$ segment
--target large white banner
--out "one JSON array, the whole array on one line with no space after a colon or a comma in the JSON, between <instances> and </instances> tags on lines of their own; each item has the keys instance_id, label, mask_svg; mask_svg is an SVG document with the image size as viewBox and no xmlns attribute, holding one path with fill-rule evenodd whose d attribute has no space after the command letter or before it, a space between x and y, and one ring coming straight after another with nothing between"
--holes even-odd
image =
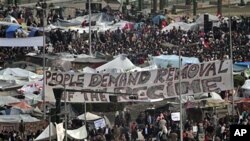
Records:
<instances>
[{"instance_id":1,"label":"large white banner","mask_svg":"<svg viewBox=\"0 0 250 141\"><path fill-rule=\"evenodd\" d=\"M49 82L55 82L60 85L64 85L68 88L73 89L83 89L89 92L76 93L68 93L67 100L69 102L83 102L85 98L85 100L91 102L91 101L95 102L99 101L104 102L108 102L107 94L102 93L104 92L108 92L134 94L138 95L138 100L145 101L155 99L165 99L169 98L178 97L180 93L179 88L179 68L165 68L167 69L162 69L147 71L138 72L118 73L98 73L94 74L82 73L76 73L74 74L70 73L54 72L46 71L46 100L54 101L53 93L51 93L53 87L49 86ZM190 95L211 92L226 90L232 89L231 74L231 60L226 60L222 61L217 61L209 62L198 64L192 64L181 67L181 95ZM117 95L119 102L131 101L128 95ZM88 91L95 91L94 93ZM97 91L102 91L98 93Z\"/></svg>"},{"instance_id":2,"label":"large white banner","mask_svg":"<svg viewBox=\"0 0 250 141\"><path fill-rule=\"evenodd\" d=\"M18 38L0 38L0 47L28 47L39 46L43 46L43 36L38 36L40 37L34 37Z\"/></svg>"}]
</instances>

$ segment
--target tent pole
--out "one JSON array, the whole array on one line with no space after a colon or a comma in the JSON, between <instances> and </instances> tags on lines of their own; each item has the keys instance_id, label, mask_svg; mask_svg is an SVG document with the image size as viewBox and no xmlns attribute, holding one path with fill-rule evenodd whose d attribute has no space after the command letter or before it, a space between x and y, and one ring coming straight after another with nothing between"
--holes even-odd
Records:
<instances>
[{"instance_id":1,"label":"tent pole","mask_svg":"<svg viewBox=\"0 0 250 141\"><path fill-rule=\"evenodd\" d=\"M183 130L182 132L183 128L182 130L183 127L182 122L183 124L182 113L182 104L181 99L182 101L181 88L181 67L182 63L181 56L181 49L179 46L178 50L179 48L178 52L179 50L179 101L180 115L180 141L183 141Z\"/></svg>"},{"instance_id":2,"label":"tent pole","mask_svg":"<svg viewBox=\"0 0 250 141\"><path fill-rule=\"evenodd\" d=\"M46 66L45 61L45 11L44 7L42 7L43 17L42 15L43 20L42 18L43 22L43 57L42 55L43 59L43 98L42 96L43 102L43 116L45 120L46 118L46 111L45 96L45 75L46 77L45 72L45 64ZM42 2L45 3L45 1Z\"/></svg>"},{"instance_id":3,"label":"tent pole","mask_svg":"<svg viewBox=\"0 0 250 141\"><path fill-rule=\"evenodd\" d=\"M88 2L89 6L88 4L89 12L89 55L92 56L92 49L91 44L92 46L91 40L92 36L91 38L91 0L88 0Z\"/></svg>"}]
</instances>

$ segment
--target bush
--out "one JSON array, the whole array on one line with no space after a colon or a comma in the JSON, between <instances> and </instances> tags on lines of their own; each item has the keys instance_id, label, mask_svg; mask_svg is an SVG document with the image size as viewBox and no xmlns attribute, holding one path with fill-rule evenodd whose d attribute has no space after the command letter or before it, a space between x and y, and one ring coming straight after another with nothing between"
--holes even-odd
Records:
<instances>
[{"instance_id":1,"label":"bush","mask_svg":"<svg viewBox=\"0 0 250 141\"><path fill-rule=\"evenodd\" d=\"M234 78L234 87L238 87L243 85L245 82L245 78L243 76L239 75L234 75L233 80Z\"/></svg>"}]
</instances>

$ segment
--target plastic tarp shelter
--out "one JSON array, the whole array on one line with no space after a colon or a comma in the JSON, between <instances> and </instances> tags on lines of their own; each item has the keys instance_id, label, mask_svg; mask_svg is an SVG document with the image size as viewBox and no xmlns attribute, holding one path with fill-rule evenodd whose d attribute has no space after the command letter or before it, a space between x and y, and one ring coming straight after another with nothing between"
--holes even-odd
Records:
<instances>
[{"instance_id":1,"label":"plastic tarp shelter","mask_svg":"<svg viewBox=\"0 0 250 141\"><path fill-rule=\"evenodd\" d=\"M88 67L84 67L82 72L85 73L96 73L96 70L92 68Z\"/></svg>"},{"instance_id":2,"label":"plastic tarp shelter","mask_svg":"<svg viewBox=\"0 0 250 141\"><path fill-rule=\"evenodd\" d=\"M196 20L195 22L200 25L203 25L204 23L204 15L206 14L201 14ZM214 15L208 14L209 16L209 21L214 22L218 22L219 20L219 18L218 17Z\"/></svg>"},{"instance_id":3,"label":"plastic tarp shelter","mask_svg":"<svg viewBox=\"0 0 250 141\"><path fill-rule=\"evenodd\" d=\"M24 101L22 101L20 102L7 104L15 108L23 110L30 110L34 108L28 104Z\"/></svg>"},{"instance_id":4,"label":"plastic tarp shelter","mask_svg":"<svg viewBox=\"0 0 250 141\"><path fill-rule=\"evenodd\" d=\"M71 138L78 140L82 140L87 138L88 136L86 126L85 125L81 127L80 128L72 130L68 130L66 131L68 136Z\"/></svg>"},{"instance_id":5,"label":"plastic tarp shelter","mask_svg":"<svg viewBox=\"0 0 250 141\"><path fill-rule=\"evenodd\" d=\"M235 65L242 66L243 67L250 68L250 62L236 62Z\"/></svg>"},{"instance_id":6,"label":"plastic tarp shelter","mask_svg":"<svg viewBox=\"0 0 250 141\"><path fill-rule=\"evenodd\" d=\"M99 116L89 112L86 112L86 121L93 121L99 119L103 118ZM77 118L81 120L85 120L85 113L83 114L78 116Z\"/></svg>"},{"instance_id":7,"label":"plastic tarp shelter","mask_svg":"<svg viewBox=\"0 0 250 141\"><path fill-rule=\"evenodd\" d=\"M152 57L153 61L156 65L161 67L163 68L167 68L168 66L172 67L179 68L179 56L175 55L161 55L159 56L154 56ZM200 63L199 59L195 57L185 57L181 56L182 60L182 66L186 64L196 64Z\"/></svg>"},{"instance_id":8,"label":"plastic tarp shelter","mask_svg":"<svg viewBox=\"0 0 250 141\"><path fill-rule=\"evenodd\" d=\"M16 31L21 27L17 25L11 25L7 28L6 33L6 37L9 38L14 38L14 35Z\"/></svg>"},{"instance_id":9,"label":"plastic tarp shelter","mask_svg":"<svg viewBox=\"0 0 250 141\"><path fill-rule=\"evenodd\" d=\"M17 20L13 17L9 15L5 17L4 20L5 21L10 23L19 24Z\"/></svg>"},{"instance_id":10,"label":"plastic tarp shelter","mask_svg":"<svg viewBox=\"0 0 250 141\"><path fill-rule=\"evenodd\" d=\"M181 30L185 31L189 31L190 30L195 31L199 29L199 27L197 23L192 23L178 22L174 22L176 23L172 23L162 29L162 31L169 31L173 29L175 27L177 29L179 29L179 26Z\"/></svg>"},{"instance_id":11,"label":"plastic tarp shelter","mask_svg":"<svg viewBox=\"0 0 250 141\"><path fill-rule=\"evenodd\" d=\"M50 125L48 125L45 129L35 140L35 141L48 140L49 139L49 135L51 135L51 139L56 139L57 135L56 133L56 129L54 125L52 124L54 123L50 123Z\"/></svg>"},{"instance_id":12,"label":"plastic tarp shelter","mask_svg":"<svg viewBox=\"0 0 250 141\"><path fill-rule=\"evenodd\" d=\"M19 115L0 115L0 123L20 123L22 119L24 123L32 122L36 122L40 121L39 119L29 116L31 115L26 114L23 114Z\"/></svg>"},{"instance_id":13,"label":"plastic tarp shelter","mask_svg":"<svg viewBox=\"0 0 250 141\"><path fill-rule=\"evenodd\" d=\"M8 109L0 111L1 114L4 115L17 115L22 114L22 111L19 109L13 108L9 108L11 109Z\"/></svg>"},{"instance_id":14,"label":"plastic tarp shelter","mask_svg":"<svg viewBox=\"0 0 250 141\"><path fill-rule=\"evenodd\" d=\"M38 75L34 73L23 69L17 68L7 68L5 69L0 71L0 79L5 80L16 80L17 83L22 83L26 82L35 81L42 79L43 77L42 75Z\"/></svg>"},{"instance_id":15,"label":"plastic tarp shelter","mask_svg":"<svg viewBox=\"0 0 250 141\"><path fill-rule=\"evenodd\" d=\"M212 97L208 97L208 93L201 94L199 95L195 95L195 99L197 100L188 101L186 105L186 108L191 108L198 107L199 104L201 108L213 107L224 106L228 104L225 100L223 100L219 94L214 92L211 92L210 95Z\"/></svg>"},{"instance_id":16,"label":"plastic tarp shelter","mask_svg":"<svg viewBox=\"0 0 250 141\"><path fill-rule=\"evenodd\" d=\"M105 73L109 72L118 73L126 71L132 69L136 67L126 56L121 54L111 61L97 68L96 67L96 71L103 72L107 72Z\"/></svg>"},{"instance_id":17,"label":"plastic tarp shelter","mask_svg":"<svg viewBox=\"0 0 250 141\"><path fill-rule=\"evenodd\" d=\"M38 29L34 29L34 27L30 32L28 36L29 37L33 37L37 36L38 32Z\"/></svg>"},{"instance_id":18,"label":"plastic tarp shelter","mask_svg":"<svg viewBox=\"0 0 250 141\"><path fill-rule=\"evenodd\" d=\"M233 64L233 71L235 72L239 72L243 71L247 69L247 67L242 65Z\"/></svg>"},{"instance_id":19,"label":"plastic tarp shelter","mask_svg":"<svg viewBox=\"0 0 250 141\"><path fill-rule=\"evenodd\" d=\"M79 26L84 22L82 21L86 21L87 24L89 21L89 15L85 15L85 16L76 17L76 18L69 20L58 20L56 24L57 26L61 26L65 27L70 26ZM104 13L92 13L91 16L91 21L95 21L96 23L96 25L98 25L111 24L115 18L112 16L108 14Z\"/></svg>"},{"instance_id":20,"label":"plastic tarp shelter","mask_svg":"<svg viewBox=\"0 0 250 141\"><path fill-rule=\"evenodd\" d=\"M245 82L241 88L242 90L243 96L249 98L250 96L250 79L246 80L245 81Z\"/></svg>"},{"instance_id":21,"label":"plastic tarp shelter","mask_svg":"<svg viewBox=\"0 0 250 141\"><path fill-rule=\"evenodd\" d=\"M11 103L15 103L20 102L20 100L11 96L0 96L0 105L7 105Z\"/></svg>"},{"instance_id":22,"label":"plastic tarp shelter","mask_svg":"<svg viewBox=\"0 0 250 141\"><path fill-rule=\"evenodd\" d=\"M249 80L245 80L245 82L241 88L243 89L250 90L250 80L248 79Z\"/></svg>"}]
</instances>

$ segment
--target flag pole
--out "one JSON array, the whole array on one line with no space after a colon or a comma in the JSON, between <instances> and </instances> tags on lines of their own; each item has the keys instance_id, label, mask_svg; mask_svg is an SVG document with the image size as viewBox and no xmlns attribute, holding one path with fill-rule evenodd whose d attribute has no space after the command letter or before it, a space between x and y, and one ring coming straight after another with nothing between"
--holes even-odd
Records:
<instances>
[{"instance_id":1,"label":"flag pole","mask_svg":"<svg viewBox=\"0 0 250 141\"><path fill-rule=\"evenodd\" d=\"M90 46L92 45L91 41L92 43L91 38L91 0L88 0L89 16L89 55L92 56L92 47Z\"/></svg>"},{"instance_id":2,"label":"flag pole","mask_svg":"<svg viewBox=\"0 0 250 141\"><path fill-rule=\"evenodd\" d=\"M229 35L230 39L229 37L230 42L229 40L230 52L231 68L231 88L233 88L232 93L232 110L233 120L234 118L234 105L235 107L234 98L234 86L233 71L233 54L232 39L232 21L230 9L231 9L230 3L231 4L230 0L229 1Z\"/></svg>"},{"instance_id":3,"label":"flag pole","mask_svg":"<svg viewBox=\"0 0 250 141\"><path fill-rule=\"evenodd\" d=\"M181 49L179 46L179 54L178 52L179 56L179 101L180 115L180 141L183 141L183 129L182 129L183 127L182 122L183 124L182 113L182 104L181 99L182 101L181 88L181 71L182 73L181 68L182 63L181 56Z\"/></svg>"}]
</instances>

